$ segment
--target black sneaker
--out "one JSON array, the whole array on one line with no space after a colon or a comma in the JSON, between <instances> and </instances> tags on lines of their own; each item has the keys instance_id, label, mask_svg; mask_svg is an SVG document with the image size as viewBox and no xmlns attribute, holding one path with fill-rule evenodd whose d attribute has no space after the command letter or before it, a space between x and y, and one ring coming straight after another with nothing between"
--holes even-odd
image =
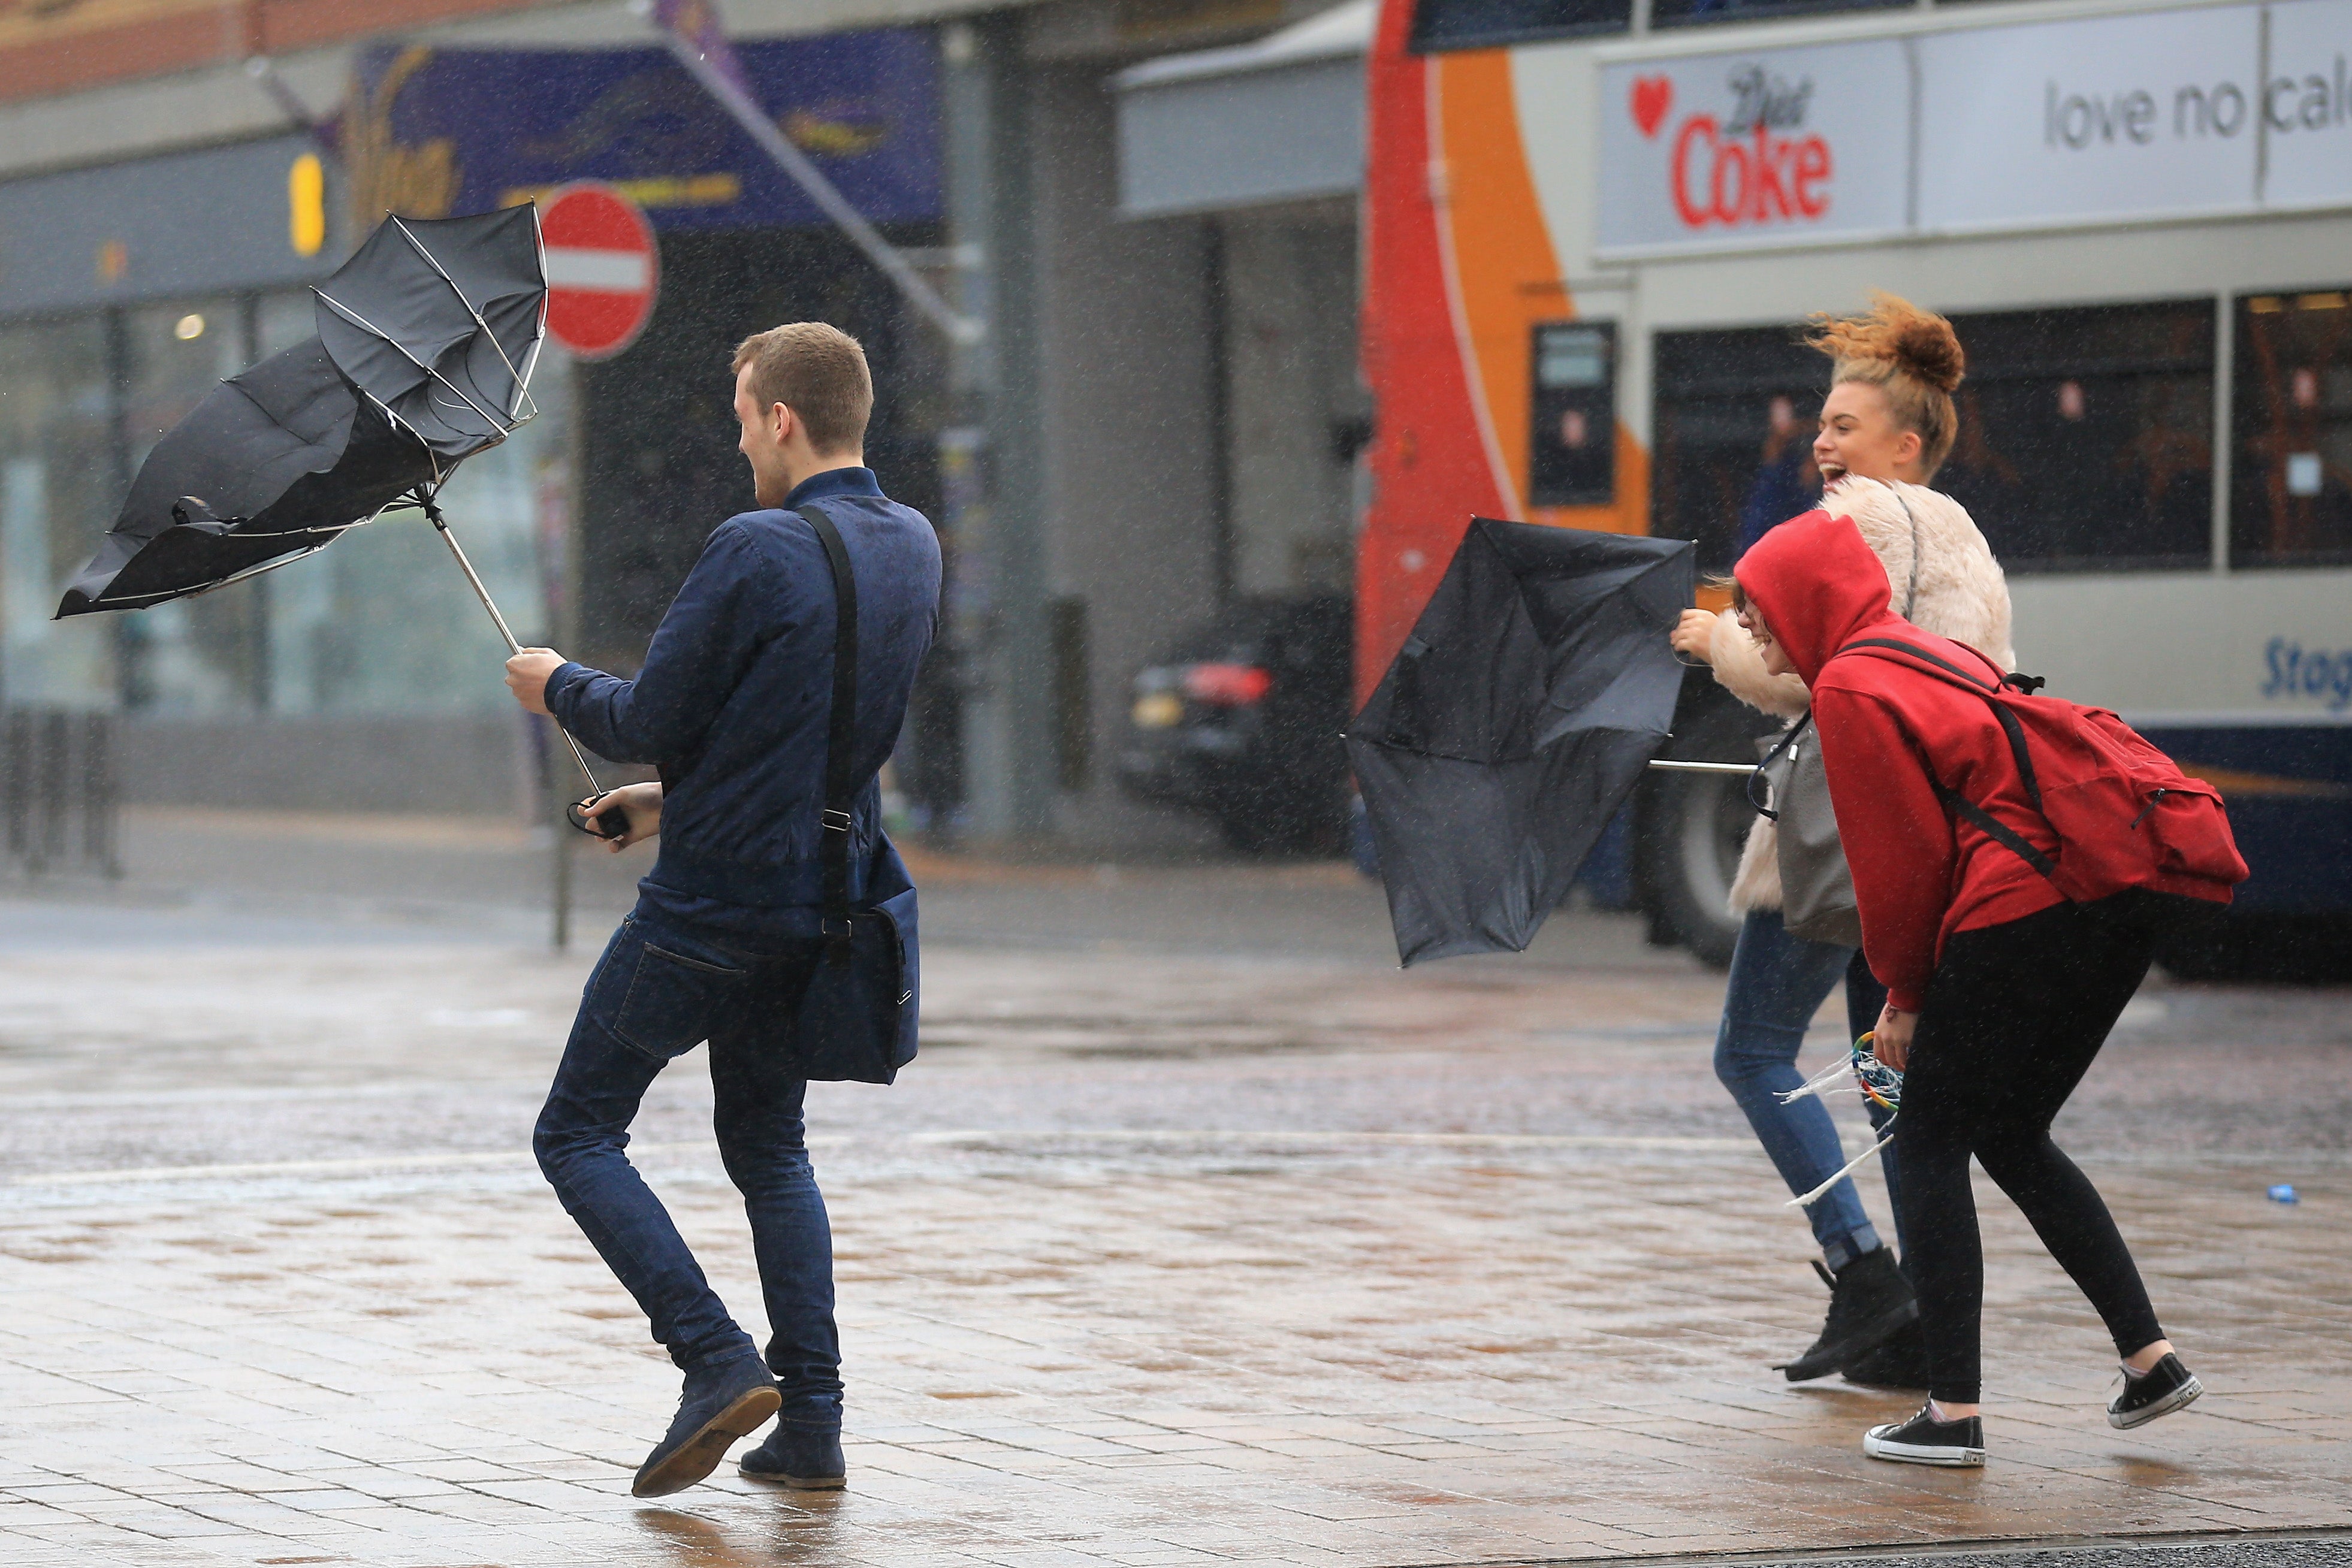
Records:
<instances>
[{"instance_id":1,"label":"black sneaker","mask_svg":"<svg viewBox=\"0 0 2352 1568\"><path fill-rule=\"evenodd\" d=\"M1975 1416L1947 1423L1934 1418L1931 1402L1906 1423L1876 1426L1866 1432L1863 1447L1870 1458L1897 1462L1952 1468L1982 1467L1986 1458L1979 1417Z\"/></svg>"},{"instance_id":2,"label":"black sneaker","mask_svg":"<svg viewBox=\"0 0 2352 1568\"><path fill-rule=\"evenodd\" d=\"M1845 1380L1858 1385L1926 1392L1930 1385L1924 1337L1916 1321L1906 1325L1878 1347L1841 1368Z\"/></svg>"},{"instance_id":3,"label":"black sneaker","mask_svg":"<svg viewBox=\"0 0 2352 1568\"><path fill-rule=\"evenodd\" d=\"M2184 1407L2200 1396L2203 1388L2196 1376L2186 1369L2175 1354L2168 1353L2145 1373L2137 1375L2125 1368L2122 1386L2106 1408L2110 1426L2119 1429L2131 1429Z\"/></svg>"},{"instance_id":4,"label":"black sneaker","mask_svg":"<svg viewBox=\"0 0 2352 1568\"><path fill-rule=\"evenodd\" d=\"M632 1490L634 1498L667 1496L702 1481L719 1466L731 1444L762 1426L781 1409L781 1393L763 1363L755 1354L686 1375L680 1407L669 1429L637 1472Z\"/></svg>"},{"instance_id":5,"label":"black sneaker","mask_svg":"<svg viewBox=\"0 0 2352 1568\"><path fill-rule=\"evenodd\" d=\"M1832 1293L1824 1326L1813 1345L1793 1361L1778 1366L1791 1383L1828 1375L1882 1345L1918 1316L1912 1288L1897 1268L1891 1249L1882 1247L1854 1258L1833 1275L1817 1260L1812 1266Z\"/></svg>"},{"instance_id":6,"label":"black sneaker","mask_svg":"<svg viewBox=\"0 0 2352 1568\"><path fill-rule=\"evenodd\" d=\"M740 1472L748 1479L778 1483L791 1490L842 1490L845 1485L845 1465L838 1428L814 1429L780 1422L764 1442L740 1460Z\"/></svg>"}]
</instances>

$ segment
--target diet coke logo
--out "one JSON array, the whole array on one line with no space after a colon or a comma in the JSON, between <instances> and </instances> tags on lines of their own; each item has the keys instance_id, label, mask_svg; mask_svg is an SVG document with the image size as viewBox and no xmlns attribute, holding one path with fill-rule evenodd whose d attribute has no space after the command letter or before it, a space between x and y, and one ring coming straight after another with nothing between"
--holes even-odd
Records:
<instances>
[{"instance_id":1,"label":"diet coke logo","mask_svg":"<svg viewBox=\"0 0 2352 1568\"><path fill-rule=\"evenodd\" d=\"M1742 63L1725 78L1729 100L1720 113L1698 110L1685 116L1671 133L1667 176L1675 213L1685 230L1747 229L1779 223L1820 221L1829 211L1835 164L1829 141L1805 125L1815 86L1810 75L1786 78L1759 64ZM1628 108L1635 127L1646 141L1659 138L1673 115L1675 83L1670 75L1640 76L1632 82Z\"/></svg>"},{"instance_id":2,"label":"diet coke logo","mask_svg":"<svg viewBox=\"0 0 2352 1568\"><path fill-rule=\"evenodd\" d=\"M1637 78L1632 86L1630 109L1635 123L1645 138L1654 137L1670 111L1674 94L1674 85L1671 77L1655 76Z\"/></svg>"}]
</instances>

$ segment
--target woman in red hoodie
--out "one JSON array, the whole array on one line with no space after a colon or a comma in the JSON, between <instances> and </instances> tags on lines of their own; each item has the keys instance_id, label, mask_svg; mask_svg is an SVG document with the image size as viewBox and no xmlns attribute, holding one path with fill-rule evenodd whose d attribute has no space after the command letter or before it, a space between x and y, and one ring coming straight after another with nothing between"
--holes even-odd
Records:
<instances>
[{"instance_id":1,"label":"woman in red hoodie","mask_svg":"<svg viewBox=\"0 0 2352 1568\"><path fill-rule=\"evenodd\" d=\"M1896 638L1992 683L2003 673L1967 646L1924 632L1892 612L1887 575L1852 522L1815 511L1769 531L1736 566L1741 618L1771 668L1792 671L1809 686L1833 807L1853 881L1868 965L1890 994L1874 1037L1880 1060L1906 1072L1894 1144L1905 1174L1900 1198L1927 1354L1931 1399L1910 1421L1871 1428L1864 1446L1873 1458L1938 1465L1981 1465L1985 1455L1979 1417L1982 1260L1968 1166L1972 1155L2023 1212L2053 1255L2098 1310L2123 1358L2124 1385L2107 1408L2111 1425L2129 1428L2186 1406L2202 1391L2165 1339L2130 1253L2091 1181L2053 1144L2048 1129L2150 967L2154 936L2068 901L2025 859L1971 825L1958 825L1948 798L1969 800L2047 854L2057 839L2029 798L2005 734L1985 699L1903 661L1840 650L1862 636Z\"/></svg>"}]
</instances>

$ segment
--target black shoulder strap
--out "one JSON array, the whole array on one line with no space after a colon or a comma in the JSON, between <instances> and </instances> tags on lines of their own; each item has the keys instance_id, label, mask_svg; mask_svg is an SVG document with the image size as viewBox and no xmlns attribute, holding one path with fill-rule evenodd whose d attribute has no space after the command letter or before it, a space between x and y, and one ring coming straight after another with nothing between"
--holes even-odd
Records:
<instances>
[{"instance_id":1,"label":"black shoulder strap","mask_svg":"<svg viewBox=\"0 0 2352 1568\"><path fill-rule=\"evenodd\" d=\"M2054 881L2057 870L2056 862L1983 809L1937 779L1930 779L1935 789L1948 806L1976 826L1989 837L2021 858L2042 875Z\"/></svg>"},{"instance_id":2,"label":"black shoulder strap","mask_svg":"<svg viewBox=\"0 0 2352 1568\"><path fill-rule=\"evenodd\" d=\"M855 758L857 679L857 598L853 569L836 525L812 503L796 509L810 521L826 550L835 589L836 606L833 691L828 728L821 856L823 928L835 946L846 946L849 936L849 859L856 789Z\"/></svg>"},{"instance_id":3,"label":"black shoulder strap","mask_svg":"<svg viewBox=\"0 0 2352 1568\"><path fill-rule=\"evenodd\" d=\"M1843 645L1838 651L1885 650L1906 656L1898 663L1915 660L1931 666L1951 684L1960 685L1986 700L2005 734L2025 791L2037 811L2042 810L2042 798L2021 721L1997 696L2010 683L2005 674L1998 683L1984 682L1940 656L1910 643L1890 639L1861 639Z\"/></svg>"},{"instance_id":4,"label":"black shoulder strap","mask_svg":"<svg viewBox=\"0 0 2352 1568\"><path fill-rule=\"evenodd\" d=\"M1939 656L1908 643L1886 639L1864 639L1844 644L1839 651L1880 649L1907 656L1892 662L1916 660L1932 666L1951 683L1962 685L1987 700L2006 734L2025 789L2036 810L2044 815L2040 789L2020 719L1998 700L1997 694L2009 682L2005 675L2000 685L1989 685ZM1983 831L1987 836L2026 861L2040 875L2055 880L2056 862L1985 810L1943 783L1929 771L1930 783L1946 805Z\"/></svg>"},{"instance_id":5,"label":"black shoulder strap","mask_svg":"<svg viewBox=\"0 0 2352 1568\"><path fill-rule=\"evenodd\" d=\"M1838 652L1859 649L1882 649L1894 651L1930 664L1982 692L1990 693L1997 688L1968 673L1940 656L1913 644L1896 640L1870 638L1858 640L1842 645Z\"/></svg>"}]
</instances>

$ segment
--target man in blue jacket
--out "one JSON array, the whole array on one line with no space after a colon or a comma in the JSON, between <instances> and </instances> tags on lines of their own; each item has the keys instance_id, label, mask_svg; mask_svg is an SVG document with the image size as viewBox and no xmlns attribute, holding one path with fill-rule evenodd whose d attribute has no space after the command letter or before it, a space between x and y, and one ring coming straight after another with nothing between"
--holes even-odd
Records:
<instances>
[{"instance_id":1,"label":"man in blue jacket","mask_svg":"<svg viewBox=\"0 0 2352 1568\"><path fill-rule=\"evenodd\" d=\"M792 1018L820 956L820 860L835 623L835 590L824 541L802 511L821 510L843 536L857 591L856 798L851 822L852 898L868 897L864 877L902 874L880 831L877 774L898 737L918 666L935 632L942 567L936 536L921 514L887 499L861 455L873 388L862 348L829 325L794 322L747 339L735 354L735 406L760 507L717 528L654 635L638 676L627 681L531 648L509 661L507 682L526 710L550 716L605 758L656 764L660 782L614 789L590 809L625 811L626 831L605 843L614 852L658 833L661 846L637 901L595 967L533 1140L541 1170L686 1375L678 1416L635 1477L635 1496L664 1496L706 1479L733 1442L781 1415L774 1433L741 1462L744 1474L814 1490L844 1485L839 1365L828 1219L803 1145L803 1082L740 1020ZM709 1040L717 1136L725 1168L745 1197L771 1335L764 1355L729 1313L656 1197L625 1155L628 1128L645 1092L665 1064Z\"/></svg>"}]
</instances>

